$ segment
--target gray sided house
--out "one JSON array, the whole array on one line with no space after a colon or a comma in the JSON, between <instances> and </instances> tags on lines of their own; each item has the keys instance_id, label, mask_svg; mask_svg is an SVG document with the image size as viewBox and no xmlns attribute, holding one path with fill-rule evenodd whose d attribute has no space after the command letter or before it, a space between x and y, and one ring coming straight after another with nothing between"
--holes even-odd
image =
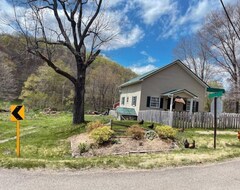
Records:
<instances>
[{"instance_id":1,"label":"gray sided house","mask_svg":"<svg viewBox=\"0 0 240 190\"><path fill-rule=\"evenodd\" d=\"M139 111L146 110L162 110L196 112L203 112L206 96L206 90L209 86L203 81L186 66L179 60L177 60L163 67L146 73L142 75L132 79L125 83L120 86L120 106L118 109L120 113L118 114L124 115L124 111L129 114L130 113L137 116Z\"/></svg>"}]
</instances>

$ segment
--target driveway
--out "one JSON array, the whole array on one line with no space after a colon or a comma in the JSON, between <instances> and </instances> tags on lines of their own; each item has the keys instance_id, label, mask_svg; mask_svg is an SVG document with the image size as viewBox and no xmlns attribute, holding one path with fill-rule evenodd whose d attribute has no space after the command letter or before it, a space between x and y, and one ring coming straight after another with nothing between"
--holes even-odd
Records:
<instances>
[{"instance_id":1,"label":"driveway","mask_svg":"<svg viewBox=\"0 0 240 190\"><path fill-rule=\"evenodd\" d=\"M101 170L79 171L68 171L30 170L31 171L16 169L0 169L0 189L3 190L46 190L59 190L63 189L76 190L134 190L149 190L158 189L166 190L170 189L185 190L208 190L213 189L232 190L236 190L240 189L240 159L235 160L222 163L200 166L196 166L176 168L172 168L157 170L137 171Z\"/></svg>"}]
</instances>

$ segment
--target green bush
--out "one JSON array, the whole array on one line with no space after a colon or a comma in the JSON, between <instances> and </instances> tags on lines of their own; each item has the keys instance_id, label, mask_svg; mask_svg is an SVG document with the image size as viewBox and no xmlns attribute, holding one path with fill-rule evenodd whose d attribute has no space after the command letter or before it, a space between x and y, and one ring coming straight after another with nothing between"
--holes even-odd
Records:
<instances>
[{"instance_id":1,"label":"green bush","mask_svg":"<svg viewBox=\"0 0 240 190\"><path fill-rule=\"evenodd\" d=\"M143 128L142 128L138 125L132 125L131 127L127 129L126 133L134 139L139 140L144 138L145 132Z\"/></svg>"},{"instance_id":2,"label":"green bush","mask_svg":"<svg viewBox=\"0 0 240 190\"><path fill-rule=\"evenodd\" d=\"M170 126L166 125L162 126L156 126L155 130L157 134L158 134L160 138L164 138L167 139L165 138L175 139L177 132L177 131Z\"/></svg>"},{"instance_id":3,"label":"green bush","mask_svg":"<svg viewBox=\"0 0 240 190\"><path fill-rule=\"evenodd\" d=\"M93 130L103 126L104 125L100 122L102 121L96 120L98 121L94 121L87 124L86 129L89 134L92 130Z\"/></svg>"},{"instance_id":4,"label":"green bush","mask_svg":"<svg viewBox=\"0 0 240 190\"><path fill-rule=\"evenodd\" d=\"M83 153L88 152L90 147L90 146L85 143L80 143L78 147L81 155L81 153Z\"/></svg>"},{"instance_id":5,"label":"green bush","mask_svg":"<svg viewBox=\"0 0 240 190\"><path fill-rule=\"evenodd\" d=\"M114 131L110 129L111 128L107 126L104 126L100 127L93 129L90 135L90 137L94 139L96 143L101 144L105 143L103 142L108 142L114 133Z\"/></svg>"}]
</instances>

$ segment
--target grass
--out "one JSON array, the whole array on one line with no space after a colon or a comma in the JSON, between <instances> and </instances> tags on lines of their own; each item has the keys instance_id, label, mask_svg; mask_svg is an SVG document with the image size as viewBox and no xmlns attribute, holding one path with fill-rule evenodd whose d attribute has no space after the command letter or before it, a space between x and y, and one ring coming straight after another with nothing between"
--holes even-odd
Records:
<instances>
[{"instance_id":1,"label":"grass","mask_svg":"<svg viewBox=\"0 0 240 190\"><path fill-rule=\"evenodd\" d=\"M228 134L221 134L217 136L217 150L213 149L213 134L199 134L199 131L208 131L201 129L187 129L184 133L180 132L178 133L177 138L180 144L180 149L156 154L149 154L113 156L106 156L86 158L71 158L70 145L67 139L72 136L79 134L85 131L85 124L72 126L71 121L71 113L62 113L52 116L35 113L26 113L26 119L21 122L21 134L23 135L21 138L21 158L17 158L15 152L15 140L11 140L0 144L0 166L9 168L13 167L26 168L40 167L55 168L65 168L65 167L78 169L89 168L142 168L146 169L173 166L213 162L229 158L238 157L240 156L240 143L238 140L236 135ZM0 113L0 141L9 138L14 137L16 132L15 123L9 121L9 113ZM114 121L113 130L120 131L117 133L122 134L127 129L121 125L128 125L136 124L136 121ZM185 149L182 147L182 143L186 138L190 141L195 140L197 148L195 149ZM109 122L110 117L102 116L92 116L86 115L86 121L102 120L105 123ZM142 126L145 128L151 123L146 123ZM231 131L235 130L227 130Z\"/></svg>"}]
</instances>

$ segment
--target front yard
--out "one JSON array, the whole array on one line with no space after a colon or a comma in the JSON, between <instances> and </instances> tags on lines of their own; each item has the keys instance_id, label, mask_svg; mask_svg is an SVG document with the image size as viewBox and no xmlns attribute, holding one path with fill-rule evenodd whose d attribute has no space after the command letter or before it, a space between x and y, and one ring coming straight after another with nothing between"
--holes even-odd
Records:
<instances>
[{"instance_id":1,"label":"front yard","mask_svg":"<svg viewBox=\"0 0 240 190\"><path fill-rule=\"evenodd\" d=\"M55 115L48 115L31 113L27 113L25 121L21 121L21 158L16 158L15 147L15 141L14 137L16 132L16 127L15 123L9 121L9 117L8 113L0 113L0 167L14 167L27 168L38 167L61 168L78 168L76 169L90 168L157 168L169 166L178 166L190 164L196 164L209 162L213 162L221 160L240 156L240 143L237 137L237 130L218 130L217 141L217 149L213 150L213 136L211 130L195 129L188 129L184 132L177 132L177 148L156 153L147 153L116 155L107 155L88 157L72 157L71 148L69 138L75 135L85 132L85 124L74 126L71 125L71 113L59 113ZM105 123L109 122L109 116L91 116L87 115L85 120L90 121L101 120ZM185 149L182 142L186 139L191 142L194 140L196 141L196 149ZM118 136L125 132L126 128L117 124L112 126ZM136 121L123 121L118 124L133 125ZM143 127L146 128L150 123L144 123Z\"/></svg>"}]
</instances>

